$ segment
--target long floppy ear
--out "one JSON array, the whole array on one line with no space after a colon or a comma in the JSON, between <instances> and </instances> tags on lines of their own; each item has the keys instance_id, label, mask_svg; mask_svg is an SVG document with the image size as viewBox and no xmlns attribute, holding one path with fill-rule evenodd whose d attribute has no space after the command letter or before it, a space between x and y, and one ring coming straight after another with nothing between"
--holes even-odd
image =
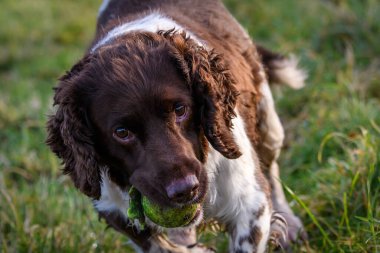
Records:
<instances>
[{"instance_id":1,"label":"long floppy ear","mask_svg":"<svg viewBox=\"0 0 380 253\"><path fill-rule=\"evenodd\" d=\"M54 105L58 107L55 115L51 115L47 123L48 136L46 142L57 156L63 160L64 166L63 172L71 177L76 187L88 196L97 199L100 197L100 167L97 161L92 139L92 133L86 119L86 112L80 101L83 101L78 87L77 82L86 66L90 61L90 57L87 56L77 64L61 78L57 88L55 88Z\"/></svg>"},{"instance_id":2,"label":"long floppy ear","mask_svg":"<svg viewBox=\"0 0 380 253\"><path fill-rule=\"evenodd\" d=\"M205 135L212 146L223 155L228 158L233 159L238 158L241 154L238 146L234 140L231 129L233 128L232 119L236 116L234 110L238 93L235 87L235 82L226 66L223 62L222 57L213 51L209 51L203 47L198 45L192 40L186 37L184 33L181 34L168 32L163 34L175 47L179 51L179 55L175 55L190 83L195 99L200 104L202 117L201 122ZM186 66L179 60L180 54L185 59Z\"/></svg>"}]
</instances>

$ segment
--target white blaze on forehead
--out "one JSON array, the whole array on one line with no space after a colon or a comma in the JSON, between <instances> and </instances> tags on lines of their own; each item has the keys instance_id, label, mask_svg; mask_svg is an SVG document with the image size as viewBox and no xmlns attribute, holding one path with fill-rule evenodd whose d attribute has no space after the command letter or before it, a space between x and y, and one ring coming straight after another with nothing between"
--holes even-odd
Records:
<instances>
[{"instance_id":1,"label":"white blaze on forehead","mask_svg":"<svg viewBox=\"0 0 380 253\"><path fill-rule=\"evenodd\" d=\"M205 46L195 35L190 32L186 30L180 25L170 18L166 17L159 13L153 12L148 15L130 22L122 24L116 27L111 30L99 41L95 45L91 50L92 53L96 51L100 47L106 44L116 38L130 32L137 31L157 32L161 30L166 31L174 29L175 31L180 32L185 31L188 36L192 39L197 42L198 45Z\"/></svg>"}]
</instances>

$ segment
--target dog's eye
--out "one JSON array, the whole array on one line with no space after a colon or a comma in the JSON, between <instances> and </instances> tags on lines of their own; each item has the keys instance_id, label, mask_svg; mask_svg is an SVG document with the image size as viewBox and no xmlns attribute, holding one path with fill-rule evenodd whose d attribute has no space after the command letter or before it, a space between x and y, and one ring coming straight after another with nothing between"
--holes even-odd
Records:
<instances>
[{"instance_id":1,"label":"dog's eye","mask_svg":"<svg viewBox=\"0 0 380 253\"><path fill-rule=\"evenodd\" d=\"M174 107L174 111L176 115L176 120L177 122L181 121L186 118L187 114L187 107L185 105L181 104L176 104Z\"/></svg>"},{"instance_id":2,"label":"dog's eye","mask_svg":"<svg viewBox=\"0 0 380 253\"><path fill-rule=\"evenodd\" d=\"M112 134L116 137L124 141L126 141L130 140L133 136L133 134L127 129L123 127L118 127L120 128L115 129L114 133Z\"/></svg>"}]
</instances>

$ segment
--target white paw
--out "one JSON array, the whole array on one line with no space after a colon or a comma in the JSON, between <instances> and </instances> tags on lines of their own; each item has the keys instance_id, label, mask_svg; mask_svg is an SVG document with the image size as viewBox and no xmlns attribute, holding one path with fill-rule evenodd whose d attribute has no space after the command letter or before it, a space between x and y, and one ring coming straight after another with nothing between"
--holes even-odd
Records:
<instances>
[{"instance_id":1,"label":"white paw","mask_svg":"<svg viewBox=\"0 0 380 253\"><path fill-rule=\"evenodd\" d=\"M189 249L189 253L216 253L216 251L214 249L198 243L194 246L187 249Z\"/></svg>"}]
</instances>

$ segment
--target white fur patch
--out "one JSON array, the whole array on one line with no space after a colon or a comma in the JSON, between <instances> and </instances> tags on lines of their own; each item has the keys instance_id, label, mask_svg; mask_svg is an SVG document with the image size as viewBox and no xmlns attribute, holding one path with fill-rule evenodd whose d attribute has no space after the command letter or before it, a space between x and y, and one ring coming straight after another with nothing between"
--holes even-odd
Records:
<instances>
[{"instance_id":1,"label":"white fur patch","mask_svg":"<svg viewBox=\"0 0 380 253\"><path fill-rule=\"evenodd\" d=\"M275 108L275 105L269 85L267 81L263 81L260 85L260 90L262 94L262 99L260 103L261 109L265 115L265 120L264 124L266 129L261 129L264 133L263 145L267 148L271 150L280 150L283 144L284 139L285 135L282 125ZM278 156L279 154L275 155Z\"/></svg>"},{"instance_id":2,"label":"white fur patch","mask_svg":"<svg viewBox=\"0 0 380 253\"><path fill-rule=\"evenodd\" d=\"M139 19L134 20L130 22L122 24L116 27L111 30L99 41L97 43L91 50L91 52L95 52L98 48L108 43L114 39L127 33L140 30L143 31L153 32L157 32L161 30L167 31L173 29L179 32L184 31L186 32L186 34L200 45L205 47L205 43L201 42L195 35L190 32L186 30L172 19L161 14L156 12L152 12L152 13L143 17Z\"/></svg>"},{"instance_id":3,"label":"white fur patch","mask_svg":"<svg viewBox=\"0 0 380 253\"><path fill-rule=\"evenodd\" d=\"M237 116L233 121L233 134L236 142L242 152L242 156L236 159L227 159L210 146L206 167L209 178L209 189L205 205L205 209L207 216L216 218L234 227L236 234L230 241L230 245L231 249L246 249L247 252L251 252L256 246L259 252L264 252L269 234L271 211L269 207L267 198L257 182L255 176L255 170L259 169L255 163L253 155L253 148L248 136L247 136L243 120L237 112ZM259 244L254 246L248 241L239 246L239 238L250 237L251 227L252 224L262 232L262 238ZM260 208L264 208L263 214L255 218L255 214L259 212Z\"/></svg>"},{"instance_id":4,"label":"white fur patch","mask_svg":"<svg viewBox=\"0 0 380 253\"><path fill-rule=\"evenodd\" d=\"M129 196L127 191L122 191L119 186L112 182L108 175L107 170L101 172L102 183L101 184L101 196L99 200L94 200L93 203L95 208L99 211L107 211L105 212L119 211L127 217L127 210L129 206Z\"/></svg>"},{"instance_id":5,"label":"white fur patch","mask_svg":"<svg viewBox=\"0 0 380 253\"><path fill-rule=\"evenodd\" d=\"M299 68L298 67L298 62L299 62L298 58L292 55L288 58L280 60L275 60L273 61L274 67L274 73L277 78L278 78L280 82L286 84L295 89L299 89L303 87L304 87L306 78L307 78L307 73L303 70Z\"/></svg>"},{"instance_id":6,"label":"white fur patch","mask_svg":"<svg viewBox=\"0 0 380 253\"><path fill-rule=\"evenodd\" d=\"M271 211L269 209L268 205L264 210L263 214L255 220L252 227L258 228L261 233L261 239L257 245L253 245L247 240L240 246L240 238L248 238L253 235L250 234L251 230L251 226L250 228L248 222L252 217L252 213L250 217L244 217L240 218L236 226L237 229L235 237L235 241L232 242L235 249L240 248L244 252L253 252L253 249L256 248L255 252L260 253L266 252L265 251L270 232Z\"/></svg>"},{"instance_id":7,"label":"white fur patch","mask_svg":"<svg viewBox=\"0 0 380 253\"><path fill-rule=\"evenodd\" d=\"M111 0L103 0L103 1L100 7L99 8L98 13L98 17L102 14L107 7L108 7L109 3Z\"/></svg>"},{"instance_id":8,"label":"white fur patch","mask_svg":"<svg viewBox=\"0 0 380 253\"><path fill-rule=\"evenodd\" d=\"M250 141L246 133L244 124L242 119L237 113L237 117L233 119L233 134L236 142L242 152L242 156L236 159L227 159L210 146L206 168L209 179L209 190L207 196L207 202L205 208L206 216L217 217L225 221L232 221L242 210L256 208L260 208L266 200L265 195L256 181L255 176L256 165L252 153L253 149Z\"/></svg>"}]
</instances>

